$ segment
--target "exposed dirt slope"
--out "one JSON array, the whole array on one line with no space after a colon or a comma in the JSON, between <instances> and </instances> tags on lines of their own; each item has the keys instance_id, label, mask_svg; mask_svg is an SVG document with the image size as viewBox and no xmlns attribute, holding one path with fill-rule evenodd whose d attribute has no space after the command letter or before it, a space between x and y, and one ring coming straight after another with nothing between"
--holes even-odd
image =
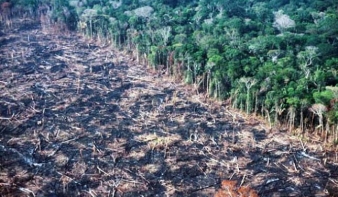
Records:
<instances>
[{"instance_id":1,"label":"exposed dirt slope","mask_svg":"<svg viewBox=\"0 0 338 197\"><path fill-rule=\"evenodd\" d=\"M13 28L2 31L0 39L0 188L1 196L181 196L213 196L220 186L221 180L236 180L238 186L249 186L257 191L260 196L326 196L337 188L337 165L332 154L324 151L319 144L302 142L286 133L267 130L264 124L252 118L247 118L234 111L230 111L223 105L216 102L204 103L199 97L192 94L188 87L161 76L155 76L148 73L145 65L138 65L129 57L109 48L90 43L78 35L59 36L44 32L39 25L32 21L16 21Z\"/></svg>"}]
</instances>

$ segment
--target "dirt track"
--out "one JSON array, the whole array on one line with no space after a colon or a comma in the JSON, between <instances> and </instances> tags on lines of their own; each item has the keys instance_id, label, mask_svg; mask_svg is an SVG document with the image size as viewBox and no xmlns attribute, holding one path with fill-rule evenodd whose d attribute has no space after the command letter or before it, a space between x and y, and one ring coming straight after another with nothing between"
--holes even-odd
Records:
<instances>
[{"instance_id":1,"label":"dirt track","mask_svg":"<svg viewBox=\"0 0 338 197\"><path fill-rule=\"evenodd\" d=\"M60 36L44 32L38 24L32 21L14 22L14 27L0 32L0 190L1 196L180 196L212 196L218 188L222 180L237 180L238 185L247 185L253 188L262 196L327 196L337 190L338 178L337 162L333 153L323 150L320 144L293 137L284 132L268 131L266 126L257 119L245 117L236 111L230 111L222 103L210 102L206 103L186 86L161 76L149 74L145 65L139 65L123 53L88 41L77 35Z\"/></svg>"}]
</instances>

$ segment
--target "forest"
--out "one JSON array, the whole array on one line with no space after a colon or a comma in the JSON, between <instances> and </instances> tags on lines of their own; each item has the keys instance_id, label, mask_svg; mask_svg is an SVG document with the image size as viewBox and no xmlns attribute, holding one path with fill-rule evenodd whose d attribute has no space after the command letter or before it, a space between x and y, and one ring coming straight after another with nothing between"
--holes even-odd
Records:
<instances>
[{"instance_id":1,"label":"forest","mask_svg":"<svg viewBox=\"0 0 338 197\"><path fill-rule=\"evenodd\" d=\"M121 0L117 1L91 0L55 0L51 1L37 0L17 0L13 6L17 13L24 12L40 18L42 25L79 32L88 37L127 51L133 55L139 63L143 63L154 69L192 85L197 94L204 94L208 97L225 101L232 108L239 109L243 112L262 116L273 126L298 134L317 132L322 136L324 141L334 144L338 143L338 90L337 86L338 52L338 5L337 1L311 0L275 0L267 2L258 0L221 1L211 0L172 1L164 0L149 1L145 0Z\"/></svg>"},{"instance_id":2,"label":"forest","mask_svg":"<svg viewBox=\"0 0 338 197\"><path fill-rule=\"evenodd\" d=\"M258 114L266 118L271 125L285 127L288 131L311 132L321 132L325 140L336 143L338 139L338 114L336 101L338 97L337 80L338 56L338 25L338 3L334 1L291 1L227 1L140 1L66 1L56 0L49 4L50 9L45 16L50 21L64 22L69 29L76 29L85 35L130 51L140 62L144 62L155 69L163 69L167 74L193 85L197 93L202 93L209 97L226 100L232 108L237 108L248 113Z\"/></svg>"},{"instance_id":3,"label":"forest","mask_svg":"<svg viewBox=\"0 0 338 197\"><path fill-rule=\"evenodd\" d=\"M0 194L6 196L101 196L243 196L336 196L338 191L338 152L338 1L334 0L167 0L0 0Z\"/></svg>"}]
</instances>

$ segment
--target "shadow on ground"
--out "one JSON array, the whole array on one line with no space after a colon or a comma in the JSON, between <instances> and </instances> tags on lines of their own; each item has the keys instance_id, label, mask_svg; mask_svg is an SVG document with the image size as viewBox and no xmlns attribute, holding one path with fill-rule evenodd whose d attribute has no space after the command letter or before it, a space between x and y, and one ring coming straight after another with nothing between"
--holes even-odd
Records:
<instances>
[{"instance_id":1,"label":"shadow on ground","mask_svg":"<svg viewBox=\"0 0 338 197\"><path fill-rule=\"evenodd\" d=\"M164 78L159 79L149 75L144 66L138 65L122 52L112 50L108 47L98 45L76 35L58 36L41 31L39 25L25 30L22 24L16 23L13 29L2 36L11 38L1 43L0 85L2 94L0 98L0 171L0 193L4 196L135 196L212 196L218 188L222 180L237 180L238 185L248 185L256 190L260 196L328 196L327 188L331 190L337 182L336 166L332 161L324 165L321 151L304 151L299 141L288 138L286 133L267 131L262 123L252 118L244 117L238 112L228 110L225 106L216 102L204 103L183 85Z\"/></svg>"}]
</instances>

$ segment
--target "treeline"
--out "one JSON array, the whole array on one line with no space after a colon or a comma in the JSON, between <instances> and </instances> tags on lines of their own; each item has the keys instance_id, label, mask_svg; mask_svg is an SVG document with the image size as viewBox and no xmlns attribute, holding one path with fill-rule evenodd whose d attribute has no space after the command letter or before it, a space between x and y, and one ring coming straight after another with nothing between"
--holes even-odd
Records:
<instances>
[{"instance_id":1,"label":"treeline","mask_svg":"<svg viewBox=\"0 0 338 197\"><path fill-rule=\"evenodd\" d=\"M31 14L42 19L43 24L62 24L69 29L74 29L93 39L133 53L139 62L164 71L169 75L193 85L198 93L203 93L210 97L227 100L231 107L240 109L249 114L254 113L265 117L273 125L285 128L291 132L315 132L323 135L323 140L338 144L338 87L336 87L338 80L338 2L321 0L273 0L269 1L257 0L248 1L244 0L151 0L51 0L18 0L13 4L26 6Z\"/></svg>"}]
</instances>

